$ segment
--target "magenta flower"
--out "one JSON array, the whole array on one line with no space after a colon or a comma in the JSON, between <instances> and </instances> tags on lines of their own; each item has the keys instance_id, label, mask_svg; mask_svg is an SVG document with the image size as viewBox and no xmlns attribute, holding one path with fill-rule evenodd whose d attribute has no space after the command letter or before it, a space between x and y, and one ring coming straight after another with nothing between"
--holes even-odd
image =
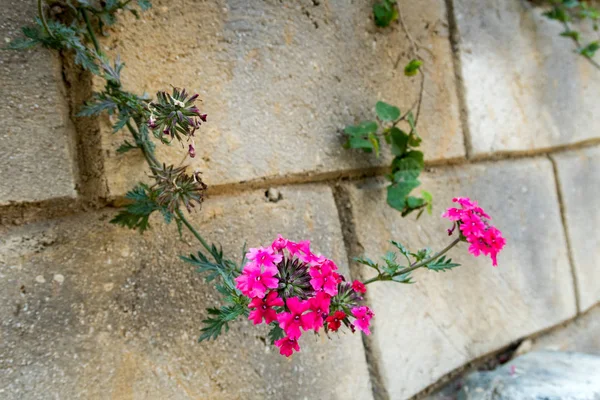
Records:
<instances>
[{"instance_id":1,"label":"magenta flower","mask_svg":"<svg viewBox=\"0 0 600 400\"><path fill-rule=\"evenodd\" d=\"M258 297L259 298L263 298L268 289L276 289L278 286L278 280L275 276L277 273L277 269L273 267L271 268L264 268L264 272L261 268L261 266L253 262L246 264L241 275L235 279L237 288L244 294L252 298Z\"/></svg>"},{"instance_id":2,"label":"magenta flower","mask_svg":"<svg viewBox=\"0 0 600 400\"><path fill-rule=\"evenodd\" d=\"M306 315L311 318L311 328L318 332L319 329L323 326L324 320L329 313L330 302L331 300L330 296L323 292L319 292L313 297L308 300L309 304L309 308L310 312Z\"/></svg>"},{"instance_id":3,"label":"magenta flower","mask_svg":"<svg viewBox=\"0 0 600 400\"><path fill-rule=\"evenodd\" d=\"M277 263L281 262L283 256L280 254L275 254L274 250L270 247L266 248L261 247L259 248L250 248L246 256L250 260L255 261L259 265L261 265L267 268L274 268Z\"/></svg>"},{"instance_id":4,"label":"magenta flower","mask_svg":"<svg viewBox=\"0 0 600 400\"><path fill-rule=\"evenodd\" d=\"M281 251L286 248L287 244L288 244L288 240L284 238L279 234L278 233L278 238L273 242L271 246L274 250L279 251Z\"/></svg>"},{"instance_id":5,"label":"magenta flower","mask_svg":"<svg viewBox=\"0 0 600 400\"><path fill-rule=\"evenodd\" d=\"M286 304L290 312L281 313L277 315L277 319L281 327L290 338L298 339L301 335L300 327L306 331L312 327L312 318L309 314L304 314L309 308L309 301L303 301L296 297L287 299Z\"/></svg>"},{"instance_id":6,"label":"magenta flower","mask_svg":"<svg viewBox=\"0 0 600 400\"><path fill-rule=\"evenodd\" d=\"M293 351L300 351L300 348L296 338L286 337L278 340L273 343L280 348L280 354L289 357L293 354Z\"/></svg>"},{"instance_id":7,"label":"magenta flower","mask_svg":"<svg viewBox=\"0 0 600 400\"><path fill-rule=\"evenodd\" d=\"M277 319L276 311L272 308L278 306L283 306L284 304L283 300L279 298L276 291L271 291L263 298L255 298L249 303L249 308L254 310L249 313L249 317L248 319L253 321L255 325L260 324L264 318L266 324L269 324Z\"/></svg>"},{"instance_id":8,"label":"magenta flower","mask_svg":"<svg viewBox=\"0 0 600 400\"><path fill-rule=\"evenodd\" d=\"M335 264L331 263L324 263L318 266L310 268L309 273L312 278L310 281L310 283L315 291L322 291L326 293L331 296L335 296L338 292L337 285L338 285L340 276L332 269L332 265L335 266Z\"/></svg>"},{"instance_id":9,"label":"magenta flower","mask_svg":"<svg viewBox=\"0 0 600 400\"><path fill-rule=\"evenodd\" d=\"M476 201L473 201L468 198L459 198L453 198L453 202L460 204L462 208L450 208L441 216L455 222L452 229L447 230L450 236L453 232L455 227L458 225L461 235L470 243L469 252L476 257L482 254L491 257L493 266L497 266L497 254L502 250L506 243L505 239L500 231L489 223L490 217L482 208L478 206Z\"/></svg>"},{"instance_id":10,"label":"magenta flower","mask_svg":"<svg viewBox=\"0 0 600 400\"><path fill-rule=\"evenodd\" d=\"M351 310L353 315L356 319L353 324L359 329L363 331L366 335L370 335L370 330L369 330L371 318L374 316L373 312L368 307L365 306L355 307Z\"/></svg>"},{"instance_id":11,"label":"magenta flower","mask_svg":"<svg viewBox=\"0 0 600 400\"><path fill-rule=\"evenodd\" d=\"M361 282L357 280L354 280L352 284L352 287L355 292L363 294L366 293L367 290L365 285Z\"/></svg>"},{"instance_id":12,"label":"magenta flower","mask_svg":"<svg viewBox=\"0 0 600 400\"><path fill-rule=\"evenodd\" d=\"M310 253L310 241L307 240L305 241L298 242L298 243L291 241L288 240L286 247L286 248L292 256L299 255L302 253L306 254Z\"/></svg>"}]
</instances>

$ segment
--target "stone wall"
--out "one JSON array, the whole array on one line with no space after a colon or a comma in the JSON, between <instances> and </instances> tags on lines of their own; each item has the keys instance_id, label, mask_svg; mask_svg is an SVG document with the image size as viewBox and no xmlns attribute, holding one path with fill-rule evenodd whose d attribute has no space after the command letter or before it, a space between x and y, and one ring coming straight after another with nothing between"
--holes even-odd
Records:
<instances>
[{"instance_id":1,"label":"stone wall","mask_svg":"<svg viewBox=\"0 0 600 400\"><path fill-rule=\"evenodd\" d=\"M131 91L152 93L171 84L199 92L210 121L202 129L193 166L202 169L211 192L201 211L191 215L207 238L222 243L226 252L237 256L244 242L257 247L280 233L295 239L310 239L317 250L331 257L356 279L367 275L351 258L365 253L374 256L388 250L387 240L396 239L412 247L446 242L446 223L438 217L454 195L473 196L490 212L509 241L496 269L460 248L452 254L464 267L447 274L418 272L415 285L375 284L367 296L376 313L372 337L344 334L332 341L306 339L301 354L285 360L266 344L266 331L241 320L215 342L196 343L206 307L218 304L218 293L177 256L194 251L197 245L186 232L180 240L175 227L152 220L153 229L142 236L109 224L125 192L147 175L143 158L136 153L116 154L123 135L110 133L108 117L86 122L74 116L78 102L94 84L88 76L74 74L70 60L44 50L21 52L0 51L0 118L4 123L0 154L0 315L0 398L223 399L404 399L414 396L463 366L502 349L519 340L565 325L600 301L600 233L600 211L595 204L600 196L600 121L595 93L600 89L600 74L572 52L571 43L559 37L561 28L541 16L526 0L453 0L399 1L406 27L421 47L426 70L421 127L427 166L422 187L434 194L435 215L404 219L385 204L384 175L391 154L379 158L342 149L341 127L371 116L377 99L408 108L419 93L419 82L404 77L401 66L409 60L410 45L400 24L383 30L373 26L369 0L221 1L153 0L154 7L139 20L126 15L101 44L108 53L121 55L126 63L124 82ZM0 0L3 10L0 32L7 42L36 15L34 1ZM182 149L162 147L158 156L179 163ZM270 187L282 193L278 201L271 201L264 194Z\"/></svg>"}]
</instances>

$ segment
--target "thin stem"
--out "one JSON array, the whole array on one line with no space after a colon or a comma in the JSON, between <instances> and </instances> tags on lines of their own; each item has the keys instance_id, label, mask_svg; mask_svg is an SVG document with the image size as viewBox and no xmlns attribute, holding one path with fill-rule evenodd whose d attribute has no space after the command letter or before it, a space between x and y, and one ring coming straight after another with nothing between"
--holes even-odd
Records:
<instances>
[{"instance_id":1,"label":"thin stem","mask_svg":"<svg viewBox=\"0 0 600 400\"><path fill-rule=\"evenodd\" d=\"M212 254L212 250L210 246L208 244L197 231L190 223L185 217L180 209L179 208L175 211L178 217L184 224L188 229L201 243L206 249L208 252Z\"/></svg>"},{"instance_id":2,"label":"thin stem","mask_svg":"<svg viewBox=\"0 0 600 400\"><path fill-rule=\"evenodd\" d=\"M409 267L395 273L391 276L386 276L381 274L364 282L363 282L364 285L378 281L387 280L391 280L393 276L398 276L406 274L426 265L447 253L447 252L462 240L458 237L443 249L434 255L429 258L413 264Z\"/></svg>"},{"instance_id":3,"label":"thin stem","mask_svg":"<svg viewBox=\"0 0 600 400\"><path fill-rule=\"evenodd\" d=\"M95 49L98 54L102 53L98 42L95 34L91 25L86 9L83 7L81 7L80 10L83 18L85 22L88 33L91 39Z\"/></svg>"},{"instance_id":4,"label":"thin stem","mask_svg":"<svg viewBox=\"0 0 600 400\"><path fill-rule=\"evenodd\" d=\"M591 57L587 55L583 54L580 53L583 57L587 59L595 68L600 69L600 64L597 62ZM581 43L577 37L575 36L569 36L572 40L576 46L578 51L579 50L583 48L582 47ZM568 21L561 21L563 26L564 27L566 32L571 32L571 27ZM555 6L553 7L558 7L561 5L555 1L551 2Z\"/></svg>"},{"instance_id":5,"label":"thin stem","mask_svg":"<svg viewBox=\"0 0 600 400\"><path fill-rule=\"evenodd\" d=\"M139 145L142 152L147 162L150 166L153 171L153 167L158 167L162 164L158 161L148 147L144 140L139 137L139 134L136 129L130 124L129 120L126 125L135 141Z\"/></svg>"},{"instance_id":6,"label":"thin stem","mask_svg":"<svg viewBox=\"0 0 600 400\"><path fill-rule=\"evenodd\" d=\"M50 37L54 38L54 36L49 27L46 20L45 15L43 11L43 5L42 0L38 0L37 4L38 6L38 13L43 26L46 31Z\"/></svg>"}]
</instances>

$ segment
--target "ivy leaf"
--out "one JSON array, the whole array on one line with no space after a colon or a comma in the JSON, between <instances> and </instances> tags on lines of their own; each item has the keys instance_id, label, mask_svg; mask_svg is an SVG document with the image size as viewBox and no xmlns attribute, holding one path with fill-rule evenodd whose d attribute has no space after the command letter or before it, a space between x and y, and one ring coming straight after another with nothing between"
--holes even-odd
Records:
<instances>
[{"instance_id":1,"label":"ivy leaf","mask_svg":"<svg viewBox=\"0 0 600 400\"><path fill-rule=\"evenodd\" d=\"M370 152L375 151L376 155L379 156L379 150L380 146L379 139L376 134L378 127L377 123L372 121L364 121L358 125L348 126L344 129L344 133L348 135L348 140L343 147L350 148L362 149L366 152Z\"/></svg>"},{"instance_id":2,"label":"ivy leaf","mask_svg":"<svg viewBox=\"0 0 600 400\"><path fill-rule=\"evenodd\" d=\"M418 72L423 63L421 60L412 59L405 67L404 70L405 75L408 76L415 76Z\"/></svg>"},{"instance_id":3,"label":"ivy leaf","mask_svg":"<svg viewBox=\"0 0 600 400\"><path fill-rule=\"evenodd\" d=\"M562 22L566 22L570 21L570 17L569 16L563 8L559 7L554 7L553 9L542 14L545 16L549 18L549 19L556 20Z\"/></svg>"},{"instance_id":4,"label":"ivy leaf","mask_svg":"<svg viewBox=\"0 0 600 400\"><path fill-rule=\"evenodd\" d=\"M409 125L411 128L411 132L413 132L416 128L416 122L413 114L412 111L409 111L407 115L406 119L409 124Z\"/></svg>"},{"instance_id":5,"label":"ivy leaf","mask_svg":"<svg viewBox=\"0 0 600 400\"><path fill-rule=\"evenodd\" d=\"M432 262L425 265L428 269L438 272L440 271L444 271L460 266L460 264L454 263L453 263L451 259L447 259L445 258L447 257L443 256L442 257L433 261Z\"/></svg>"},{"instance_id":6,"label":"ivy leaf","mask_svg":"<svg viewBox=\"0 0 600 400\"><path fill-rule=\"evenodd\" d=\"M578 50L579 54L580 54L588 58L590 58L594 57L595 53L600 49L600 43L599 41L595 41L590 43L584 47Z\"/></svg>"},{"instance_id":7,"label":"ivy leaf","mask_svg":"<svg viewBox=\"0 0 600 400\"><path fill-rule=\"evenodd\" d=\"M409 135L400 129L396 127L392 127L389 131L392 145L391 150L393 154L397 156L401 156L406 153L409 139Z\"/></svg>"},{"instance_id":8,"label":"ivy leaf","mask_svg":"<svg viewBox=\"0 0 600 400\"><path fill-rule=\"evenodd\" d=\"M376 122L372 121L364 121L359 124L347 126L344 131L347 135L354 136L365 136L371 133L377 132L378 126Z\"/></svg>"},{"instance_id":9,"label":"ivy leaf","mask_svg":"<svg viewBox=\"0 0 600 400\"><path fill-rule=\"evenodd\" d=\"M268 338L269 342L273 345L277 340L282 339L285 335L285 334L284 330L280 328L280 326L276 323L275 322L273 326L271 329L268 334Z\"/></svg>"},{"instance_id":10,"label":"ivy leaf","mask_svg":"<svg viewBox=\"0 0 600 400\"><path fill-rule=\"evenodd\" d=\"M433 199L431 193L428 192L424 190L420 192L423 198L426 202L427 203L426 208L428 214L431 215L432 215L432 203Z\"/></svg>"},{"instance_id":11,"label":"ivy leaf","mask_svg":"<svg viewBox=\"0 0 600 400\"><path fill-rule=\"evenodd\" d=\"M117 148L116 152L120 154L123 154L131 150L139 148L138 147L138 146L131 144L126 140Z\"/></svg>"},{"instance_id":12,"label":"ivy leaf","mask_svg":"<svg viewBox=\"0 0 600 400\"><path fill-rule=\"evenodd\" d=\"M393 121L397 120L400 116L400 109L387 103L378 100L375 107L378 118L382 121Z\"/></svg>"},{"instance_id":13,"label":"ivy leaf","mask_svg":"<svg viewBox=\"0 0 600 400\"><path fill-rule=\"evenodd\" d=\"M395 7L395 1L391 0L384 0L373 5L373 11L375 23L378 27L386 27L390 25L390 23L398 19L398 11Z\"/></svg>"},{"instance_id":14,"label":"ivy leaf","mask_svg":"<svg viewBox=\"0 0 600 400\"><path fill-rule=\"evenodd\" d=\"M414 189L420 185L420 183L417 179L413 179L402 177L402 179L399 179L396 173L393 178L398 180L394 182L394 183L387 187L387 203L393 208L399 211L403 211L406 206L406 198L410 193Z\"/></svg>"},{"instance_id":15,"label":"ivy leaf","mask_svg":"<svg viewBox=\"0 0 600 400\"><path fill-rule=\"evenodd\" d=\"M227 332L229 329L228 323L234 320L241 315L245 313L246 307L240 303L228 306L224 306L220 308L208 308L209 317L201 322L205 325L201 330L202 333L197 341L201 342L207 340L216 339L223 331Z\"/></svg>"}]
</instances>

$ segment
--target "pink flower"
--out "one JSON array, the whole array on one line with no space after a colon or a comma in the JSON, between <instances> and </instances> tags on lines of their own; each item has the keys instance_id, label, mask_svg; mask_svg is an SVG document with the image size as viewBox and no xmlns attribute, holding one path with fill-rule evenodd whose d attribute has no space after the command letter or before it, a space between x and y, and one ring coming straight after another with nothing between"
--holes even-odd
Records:
<instances>
[{"instance_id":1,"label":"pink flower","mask_svg":"<svg viewBox=\"0 0 600 400\"><path fill-rule=\"evenodd\" d=\"M315 297L313 297L308 300L309 304L309 308L311 312L307 314L311 319L311 328L318 332L318 331L323 325L324 319L329 313L330 302L331 300L330 296L322 292L318 292Z\"/></svg>"},{"instance_id":2,"label":"pink flower","mask_svg":"<svg viewBox=\"0 0 600 400\"><path fill-rule=\"evenodd\" d=\"M352 287L355 292L364 294L367 290L365 285L361 282L357 280L356 280L352 283Z\"/></svg>"},{"instance_id":3,"label":"pink flower","mask_svg":"<svg viewBox=\"0 0 600 400\"><path fill-rule=\"evenodd\" d=\"M296 338L286 337L278 340L273 343L280 348L280 354L289 357L292 355L294 350L298 352L300 348Z\"/></svg>"},{"instance_id":4,"label":"pink flower","mask_svg":"<svg viewBox=\"0 0 600 400\"><path fill-rule=\"evenodd\" d=\"M249 297L255 298L253 297L263 298L268 289L274 289L278 287L278 280L275 276L278 270L274 267L261 269L261 266L251 262L246 265L243 270L241 275L235 279L237 288L244 294Z\"/></svg>"},{"instance_id":5,"label":"pink flower","mask_svg":"<svg viewBox=\"0 0 600 400\"><path fill-rule=\"evenodd\" d=\"M276 311L272 307L279 306L283 306L284 304L283 300L279 298L277 292L271 291L263 298L253 298L249 305L249 309L255 309L249 313L249 317L248 319L253 321L255 325L260 324L264 318L266 325L277 319Z\"/></svg>"},{"instance_id":6,"label":"pink flower","mask_svg":"<svg viewBox=\"0 0 600 400\"><path fill-rule=\"evenodd\" d=\"M290 253L292 256L296 255L300 255L300 253L302 253L306 254L310 253L310 241L307 240L305 241L298 242L298 243L291 241L288 240L286 247L286 248Z\"/></svg>"},{"instance_id":7,"label":"pink flower","mask_svg":"<svg viewBox=\"0 0 600 400\"><path fill-rule=\"evenodd\" d=\"M291 298L287 299L286 304L290 312L284 312L277 315L277 319L281 327L290 338L298 339L301 335L300 327L306 331L312 327L312 318L309 314L304 314L309 308L309 301L303 301L296 297Z\"/></svg>"},{"instance_id":8,"label":"pink flower","mask_svg":"<svg viewBox=\"0 0 600 400\"><path fill-rule=\"evenodd\" d=\"M372 311L368 307L364 306L356 307L351 309L353 316L357 319L354 321L354 325L364 332L366 335L370 335L370 331L369 328L371 319L374 315Z\"/></svg>"},{"instance_id":9,"label":"pink flower","mask_svg":"<svg viewBox=\"0 0 600 400\"><path fill-rule=\"evenodd\" d=\"M337 293L337 287L339 278L339 274L333 271L332 266L336 265L332 263L324 263L318 266L310 268L309 273L312 278L310 281L310 283L316 292L323 291L331 296L335 296Z\"/></svg>"},{"instance_id":10,"label":"pink flower","mask_svg":"<svg viewBox=\"0 0 600 400\"><path fill-rule=\"evenodd\" d=\"M271 247L275 250L278 251L280 251L287 247L288 241L288 240L284 238L279 234L278 233L278 238L273 242Z\"/></svg>"},{"instance_id":11,"label":"pink flower","mask_svg":"<svg viewBox=\"0 0 600 400\"><path fill-rule=\"evenodd\" d=\"M468 238L471 237L480 237L484 236L486 226L479 216L473 213L465 213L461 219L460 229L463 235Z\"/></svg>"},{"instance_id":12,"label":"pink flower","mask_svg":"<svg viewBox=\"0 0 600 400\"><path fill-rule=\"evenodd\" d=\"M327 316L326 321L328 325L328 329L335 332L336 331L341 327L342 321L346 318L346 314L342 311L336 311L333 315Z\"/></svg>"},{"instance_id":13,"label":"pink flower","mask_svg":"<svg viewBox=\"0 0 600 400\"><path fill-rule=\"evenodd\" d=\"M282 260L283 256L280 254L275 254L273 248L270 247L266 248L259 247L261 248L250 248L246 256L250 260L255 261L259 265L264 266L268 268L273 267Z\"/></svg>"}]
</instances>

